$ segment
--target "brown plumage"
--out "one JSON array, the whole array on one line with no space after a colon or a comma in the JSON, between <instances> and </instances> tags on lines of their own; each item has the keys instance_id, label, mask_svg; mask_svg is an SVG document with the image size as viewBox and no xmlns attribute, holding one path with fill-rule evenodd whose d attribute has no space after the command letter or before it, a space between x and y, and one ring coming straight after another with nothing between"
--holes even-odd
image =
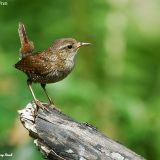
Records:
<instances>
[{"instance_id":1,"label":"brown plumage","mask_svg":"<svg viewBox=\"0 0 160 160\"><path fill-rule=\"evenodd\" d=\"M28 78L27 82L30 90L32 94L35 101L37 101L37 100L34 94L31 86L32 82L36 83L40 83L46 94L51 104L52 102L51 98L48 95L45 89L45 85L49 83L54 83L63 79L71 72L74 66L74 62L75 56L78 50L81 46L87 45L90 43L85 43L79 42L72 38L65 38L57 40L46 50L41 52L36 53L32 53L34 48L33 43L28 40L25 30L24 25L20 22L18 31L19 33L21 43L21 47L20 52L21 60L15 64L15 68L16 68L22 71L26 74Z\"/></svg>"}]
</instances>

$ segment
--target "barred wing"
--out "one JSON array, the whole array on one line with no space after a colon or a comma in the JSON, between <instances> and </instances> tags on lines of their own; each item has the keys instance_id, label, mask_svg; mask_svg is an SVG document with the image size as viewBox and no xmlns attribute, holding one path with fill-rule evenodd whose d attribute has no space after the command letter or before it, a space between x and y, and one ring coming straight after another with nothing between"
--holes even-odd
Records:
<instances>
[{"instance_id":1,"label":"barred wing","mask_svg":"<svg viewBox=\"0 0 160 160\"><path fill-rule=\"evenodd\" d=\"M38 55L28 56L22 59L18 62L15 65L16 68L26 73L26 74L31 73L40 75L44 75L48 73L48 71L51 67L54 68L54 61L52 61L52 64L48 63L48 62L47 58L42 57L41 54L36 54Z\"/></svg>"}]
</instances>

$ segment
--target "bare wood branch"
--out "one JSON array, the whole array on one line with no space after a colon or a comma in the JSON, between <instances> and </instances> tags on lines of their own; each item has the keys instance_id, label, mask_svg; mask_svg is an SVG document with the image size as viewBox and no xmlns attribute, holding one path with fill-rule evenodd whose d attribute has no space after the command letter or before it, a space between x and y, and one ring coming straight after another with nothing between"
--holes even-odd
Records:
<instances>
[{"instance_id":1,"label":"bare wood branch","mask_svg":"<svg viewBox=\"0 0 160 160\"><path fill-rule=\"evenodd\" d=\"M85 123L81 123L77 122L71 118L53 108L49 107L49 110L41 109L37 110L36 106L33 102L28 104L24 109L19 111L21 121L24 126L29 132L30 136L34 139L34 142L44 156L46 158L50 160L144 160L144 158L138 155L124 146L112 140L100 133L92 126Z\"/></svg>"}]
</instances>

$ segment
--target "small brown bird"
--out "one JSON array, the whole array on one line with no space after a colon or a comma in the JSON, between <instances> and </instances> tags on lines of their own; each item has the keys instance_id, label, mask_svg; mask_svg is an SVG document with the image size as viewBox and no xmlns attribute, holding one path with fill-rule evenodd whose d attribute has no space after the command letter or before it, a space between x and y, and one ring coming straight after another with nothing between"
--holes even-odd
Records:
<instances>
[{"instance_id":1,"label":"small brown bird","mask_svg":"<svg viewBox=\"0 0 160 160\"><path fill-rule=\"evenodd\" d=\"M59 81L63 79L71 72L74 67L74 64L75 56L77 52L81 46L89 45L91 43L86 43L80 42L72 38L65 38L57 40L46 50L41 52L37 52L33 53L34 47L33 43L29 41L26 34L24 25L21 23L19 23L19 27L18 31L21 43L20 54L21 60L19 61L15 64L15 68L16 68L22 71L26 74L28 78L27 83L35 102L39 102L36 98L32 89L32 82L36 83L40 83L51 104L53 104L53 102L50 97L49 97L45 88L46 84L50 83L54 83Z\"/></svg>"}]
</instances>

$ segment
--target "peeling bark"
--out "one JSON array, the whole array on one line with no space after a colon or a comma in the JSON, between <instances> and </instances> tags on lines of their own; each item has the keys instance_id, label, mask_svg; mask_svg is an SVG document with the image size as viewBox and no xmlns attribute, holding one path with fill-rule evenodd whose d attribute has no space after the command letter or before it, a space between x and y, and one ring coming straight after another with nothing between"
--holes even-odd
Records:
<instances>
[{"instance_id":1,"label":"peeling bark","mask_svg":"<svg viewBox=\"0 0 160 160\"><path fill-rule=\"evenodd\" d=\"M22 110L19 111L21 121L25 128L29 131L29 135L34 139L35 144L43 155L46 158L50 160L144 160L144 158L138 155L124 146L110 139L99 132L92 126L86 123L81 123L77 122L71 118L60 112L55 109L51 108L51 106L48 106L48 110L40 108L37 112L37 107L32 101ZM47 104L43 104L44 106Z\"/></svg>"}]
</instances>

